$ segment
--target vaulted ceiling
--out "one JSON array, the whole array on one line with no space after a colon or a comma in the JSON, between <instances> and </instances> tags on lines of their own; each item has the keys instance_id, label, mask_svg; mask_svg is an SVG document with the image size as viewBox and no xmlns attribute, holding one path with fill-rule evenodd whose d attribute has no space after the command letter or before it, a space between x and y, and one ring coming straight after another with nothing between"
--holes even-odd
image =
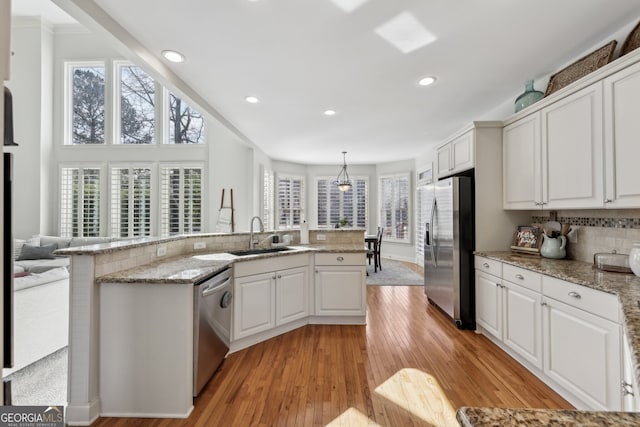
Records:
<instances>
[{"instance_id":1,"label":"vaulted ceiling","mask_svg":"<svg viewBox=\"0 0 640 427\"><path fill-rule=\"evenodd\" d=\"M479 119L503 119L512 112L514 98L524 90L524 81L537 78L537 89L544 91L545 77L607 41L612 34L640 19L640 0L291 0L92 0L99 7L142 45L146 53L160 60L235 128L242 137L253 142L272 158L308 164L341 163L341 151L348 151L348 163L376 163L414 158L467 123ZM165 48L181 52L187 60L173 65L160 56ZM436 76L435 84L419 87L418 80L425 76ZM87 3L91 0L53 0L61 6ZM257 96L259 103L247 103L246 96ZM399 40L395 45L386 39L389 34ZM335 116L324 115L327 109L335 110Z\"/></svg>"}]
</instances>

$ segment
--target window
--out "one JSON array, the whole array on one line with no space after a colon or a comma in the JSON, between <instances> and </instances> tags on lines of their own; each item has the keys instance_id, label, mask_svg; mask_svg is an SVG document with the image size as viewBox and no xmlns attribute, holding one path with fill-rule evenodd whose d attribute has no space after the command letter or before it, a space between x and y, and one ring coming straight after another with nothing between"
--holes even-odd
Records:
<instances>
[{"instance_id":1,"label":"window","mask_svg":"<svg viewBox=\"0 0 640 427\"><path fill-rule=\"evenodd\" d=\"M156 90L153 78L137 66L124 64L117 65L119 80L119 118L120 144L153 144L155 140L155 94Z\"/></svg>"},{"instance_id":2,"label":"window","mask_svg":"<svg viewBox=\"0 0 640 427\"><path fill-rule=\"evenodd\" d=\"M274 175L273 170L263 169L263 195L262 218L265 229L270 230L275 228L274 221Z\"/></svg>"},{"instance_id":3,"label":"window","mask_svg":"<svg viewBox=\"0 0 640 427\"><path fill-rule=\"evenodd\" d=\"M380 196L380 220L381 224L384 228L384 234L387 238L395 240L403 240L407 241L410 239L409 228L409 174L398 175L381 177L379 186Z\"/></svg>"},{"instance_id":4,"label":"window","mask_svg":"<svg viewBox=\"0 0 640 427\"><path fill-rule=\"evenodd\" d=\"M67 73L71 82L70 105L69 121L71 129L66 142L72 144L105 144L105 67L103 63L81 65L67 64Z\"/></svg>"},{"instance_id":5,"label":"window","mask_svg":"<svg viewBox=\"0 0 640 427\"><path fill-rule=\"evenodd\" d=\"M198 233L202 231L202 167L161 166L161 235L166 236L180 234Z\"/></svg>"},{"instance_id":6,"label":"window","mask_svg":"<svg viewBox=\"0 0 640 427\"><path fill-rule=\"evenodd\" d=\"M423 185L418 187L416 191L416 252L419 260L421 263L424 256L424 243L426 228L426 223L431 220L427 216L427 209L431 207L427 205L433 200L432 191L433 193L433 188Z\"/></svg>"},{"instance_id":7,"label":"window","mask_svg":"<svg viewBox=\"0 0 640 427\"><path fill-rule=\"evenodd\" d=\"M61 170L60 191L60 235L64 237L93 237L100 236L100 168L63 167Z\"/></svg>"},{"instance_id":8,"label":"window","mask_svg":"<svg viewBox=\"0 0 640 427\"><path fill-rule=\"evenodd\" d=\"M134 237L151 235L151 218L152 176L151 169L147 167L111 167L111 237Z\"/></svg>"},{"instance_id":9,"label":"window","mask_svg":"<svg viewBox=\"0 0 640 427\"><path fill-rule=\"evenodd\" d=\"M351 179L353 184L351 189L345 192L340 191L335 183L335 178L323 177L317 179L317 219L319 228L329 228L334 227L341 219L345 219L349 226L366 228L368 223L368 180L364 177L352 177Z\"/></svg>"},{"instance_id":10,"label":"window","mask_svg":"<svg viewBox=\"0 0 640 427\"><path fill-rule=\"evenodd\" d=\"M277 178L277 187L278 195L277 206L278 210L277 215L278 227L281 229L299 227L302 221L304 214L304 177L296 176L279 175Z\"/></svg>"},{"instance_id":11,"label":"window","mask_svg":"<svg viewBox=\"0 0 640 427\"><path fill-rule=\"evenodd\" d=\"M169 133L168 144L200 144L204 143L204 121L202 115L174 94L169 93Z\"/></svg>"}]
</instances>

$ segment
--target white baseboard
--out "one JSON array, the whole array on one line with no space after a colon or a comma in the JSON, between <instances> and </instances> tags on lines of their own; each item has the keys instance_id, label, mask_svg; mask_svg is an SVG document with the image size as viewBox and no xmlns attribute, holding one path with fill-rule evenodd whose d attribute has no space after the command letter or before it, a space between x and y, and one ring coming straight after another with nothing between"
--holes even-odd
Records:
<instances>
[{"instance_id":1,"label":"white baseboard","mask_svg":"<svg viewBox=\"0 0 640 427\"><path fill-rule=\"evenodd\" d=\"M71 426L86 426L90 425L100 417L100 400L97 398L86 404L77 404L69 402L65 410L65 424Z\"/></svg>"}]
</instances>

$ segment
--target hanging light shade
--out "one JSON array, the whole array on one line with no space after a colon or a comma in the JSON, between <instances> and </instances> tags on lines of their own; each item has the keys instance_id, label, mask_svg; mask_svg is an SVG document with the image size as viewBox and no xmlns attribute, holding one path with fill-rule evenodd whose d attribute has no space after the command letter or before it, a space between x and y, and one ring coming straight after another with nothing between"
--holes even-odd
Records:
<instances>
[{"instance_id":1,"label":"hanging light shade","mask_svg":"<svg viewBox=\"0 0 640 427\"><path fill-rule=\"evenodd\" d=\"M347 191L352 188L352 184L347 171L346 158L346 151L343 151L343 165L336 179L336 183L340 191Z\"/></svg>"}]
</instances>

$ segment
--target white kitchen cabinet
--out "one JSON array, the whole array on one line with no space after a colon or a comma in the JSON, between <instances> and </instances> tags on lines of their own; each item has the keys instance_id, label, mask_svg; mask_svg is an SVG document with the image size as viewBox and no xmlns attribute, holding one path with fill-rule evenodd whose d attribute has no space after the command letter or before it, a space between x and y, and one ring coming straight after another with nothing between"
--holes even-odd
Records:
<instances>
[{"instance_id":1,"label":"white kitchen cabinet","mask_svg":"<svg viewBox=\"0 0 640 427\"><path fill-rule=\"evenodd\" d=\"M324 253L315 255L315 312L316 316L366 316L366 308L365 257L363 253Z\"/></svg>"},{"instance_id":2,"label":"white kitchen cabinet","mask_svg":"<svg viewBox=\"0 0 640 427\"><path fill-rule=\"evenodd\" d=\"M524 209L529 210L539 207L542 200L542 159L541 152L542 148L540 134L540 113L536 112L503 128L503 209Z\"/></svg>"},{"instance_id":3,"label":"white kitchen cabinet","mask_svg":"<svg viewBox=\"0 0 640 427\"><path fill-rule=\"evenodd\" d=\"M541 110L542 167L542 208L547 209L562 209L600 207L604 206L603 165L603 115L602 82L597 82Z\"/></svg>"},{"instance_id":4,"label":"white kitchen cabinet","mask_svg":"<svg viewBox=\"0 0 640 427\"><path fill-rule=\"evenodd\" d=\"M438 167L438 178L447 176L474 168L474 153L475 145L473 139L473 131L468 131L442 146L437 149Z\"/></svg>"},{"instance_id":5,"label":"white kitchen cabinet","mask_svg":"<svg viewBox=\"0 0 640 427\"><path fill-rule=\"evenodd\" d=\"M632 353L630 344L625 333L622 334L623 342L623 379L621 385L622 389L623 409L624 411L633 412L640 412L640 389L638 384L632 359Z\"/></svg>"},{"instance_id":6,"label":"white kitchen cabinet","mask_svg":"<svg viewBox=\"0 0 640 427\"><path fill-rule=\"evenodd\" d=\"M638 120L638 111L640 111L640 63L629 67L609 77L604 80L605 124L605 207L610 208L640 208L640 168L637 163L640 158L640 145L637 140L640 133L640 120Z\"/></svg>"},{"instance_id":7,"label":"white kitchen cabinet","mask_svg":"<svg viewBox=\"0 0 640 427\"><path fill-rule=\"evenodd\" d=\"M275 327L275 272L269 272L235 279L234 294L234 334L233 339L243 338Z\"/></svg>"},{"instance_id":8,"label":"white kitchen cabinet","mask_svg":"<svg viewBox=\"0 0 640 427\"><path fill-rule=\"evenodd\" d=\"M556 209L595 208L604 206L604 193L603 102L602 82L597 82L503 128L503 209Z\"/></svg>"},{"instance_id":9,"label":"white kitchen cabinet","mask_svg":"<svg viewBox=\"0 0 640 427\"><path fill-rule=\"evenodd\" d=\"M308 268L304 267L297 268L276 272L275 287L275 312L276 316L275 321L276 327L295 320L304 318L309 315L309 291Z\"/></svg>"},{"instance_id":10,"label":"white kitchen cabinet","mask_svg":"<svg viewBox=\"0 0 640 427\"><path fill-rule=\"evenodd\" d=\"M476 324L483 328L497 339L502 340L503 328L502 303L503 294L502 291L502 282L501 278L476 270L475 275L476 311Z\"/></svg>"},{"instance_id":11,"label":"white kitchen cabinet","mask_svg":"<svg viewBox=\"0 0 640 427\"><path fill-rule=\"evenodd\" d=\"M542 369L543 364L542 339L542 321L541 294L503 279L503 310L504 316L503 341L506 345L536 367Z\"/></svg>"},{"instance_id":12,"label":"white kitchen cabinet","mask_svg":"<svg viewBox=\"0 0 640 427\"><path fill-rule=\"evenodd\" d=\"M234 339L244 338L260 332L267 331L295 320L307 317L309 312L308 287L308 267L300 267L289 269L235 278Z\"/></svg>"},{"instance_id":13,"label":"white kitchen cabinet","mask_svg":"<svg viewBox=\"0 0 640 427\"><path fill-rule=\"evenodd\" d=\"M544 372L547 376L584 402L590 410L621 410L621 333L619 324L550 298L543 296L543 326Z\"/></svg>"}]
</instances>

